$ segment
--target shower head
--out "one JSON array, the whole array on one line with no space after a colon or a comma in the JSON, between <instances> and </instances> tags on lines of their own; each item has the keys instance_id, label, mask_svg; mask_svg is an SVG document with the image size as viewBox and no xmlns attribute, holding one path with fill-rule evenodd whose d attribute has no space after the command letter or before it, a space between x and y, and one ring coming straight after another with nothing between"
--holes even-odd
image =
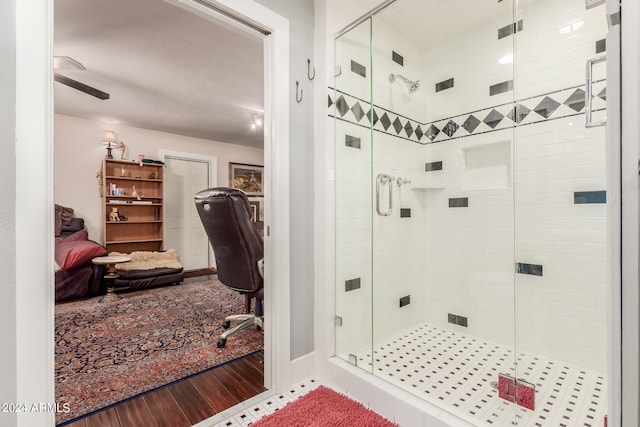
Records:
<instances>
[{"instance_id":1,"label":"shower head","mask_svg":"<svg viewBox=\"0 0 640 427\"><path fill-rule=\"evenodd\" d=\"M412 94L416 92L419 88L419 80L415 81L412 81L403 76L399 74L390 74L389 76L389 80L392 84L396 79L397 78L399 78L407 85L409 93Z\"/></svg>"}]
</instances>

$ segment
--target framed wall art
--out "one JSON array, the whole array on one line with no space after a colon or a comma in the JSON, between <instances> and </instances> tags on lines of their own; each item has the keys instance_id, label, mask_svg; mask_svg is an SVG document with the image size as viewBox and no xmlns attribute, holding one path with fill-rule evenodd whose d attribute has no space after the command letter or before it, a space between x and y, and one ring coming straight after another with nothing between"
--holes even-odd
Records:
<instances>
[{"instance_id":1,"label":"framed wall art","mask_svg":"<svg viewBox=\"0 0 640 427\"><path fill-rule=\"evenodd\" d=\"M230 171L229 182L229 187L244 191L247 196L263 196L263 181L264 167L259 165L244 164L236 163L230 163L229 166Z\"/></svg>"},{"instance_id":2,"label":"framed wall art","mask_svg":"<svg viewBox=\"0 0 640 427\"><path fill-rule=\"evenodd\" d=\"M258 222L260 219L260 202L258 201L249 201L250 206L251 210L251 216L252 222Z\"/></svg>"}]
</instances>

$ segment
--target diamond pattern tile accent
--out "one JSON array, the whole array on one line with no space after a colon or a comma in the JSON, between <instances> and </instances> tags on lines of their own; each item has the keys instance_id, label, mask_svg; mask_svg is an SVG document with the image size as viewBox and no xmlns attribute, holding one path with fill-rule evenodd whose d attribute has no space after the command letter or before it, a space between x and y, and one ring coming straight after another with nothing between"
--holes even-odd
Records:
<instances>
[{"instance_id":1,"label":"diamond pattern tile accent","mask_svg":"<svg viewBox=\"0 0 640 427\"><path fill-rule=\"evenodd\" d=\"M459 127L456 123L451 120L443 127L442 131L447 135L447 136L452 137L455 133Z\"/></svg>"},{"instance_id":2,"label":"diamond pattern tile accent","mask_svg":"<svg viewBox=\"0 0 640 427\"><path fill-rule=\"evenodd\" d=\"M426 137L430 142L445 141L450 138L471 136L480 129L484 132L501 129L508 125L525 123L530 124L540 123L554 116L571 116L580 114L584 109L584 87L574 87L556 91L550 94L531 97L515 104L509 103L483 109L473 113L462 114L448 119L434 121L430 123L421 123L404 117L378 106L373 106L348 94L337 94L337 100L330 93L328 97L329 115L360 125L364 116L370 122L375 130L393 135L389 128L393 127L396 136L418 143L425 143L421 138ZM607 108L602 101L606 99L606 87L592 97L596 103L595 109ZM460 134L456 133L462 127L468 132ZM510 123L503 122L505 117L509 119ZM599 91L605 84L598 84ZM483 122L489 129L482 127ZM531 115L534 110L537 114ZM353 115L347 114L351 111Z\"/></svg>"},{"instance_id":3,"label":"diamond pattern tile accent","mask_svg":"<svg viewBox=\"0 0 640 427\"><path fill-rule=\"evenodd\" d=\"M545 118L549 118L556 110L561 104L546 95L541 102L534 108L534 111Z\"/></svg>"},{"instance_id":4,"label":"diamond pattern tile accent","mask_svg":"<svg viewBox=\"0 0 640 427\"><path fill-rule=\"evenodd\" d=\"M371 117L373 117L373 120L372 125L374 125L375 126L379 120L379 118L375 110L371 108L367 114L367 119L368 117L370 124L371 122Z\"/></svg>"},{"instance_id":5,"label":"diamond pattern tile accent","mask_svg":"<svg viewBox=\"0 0 640 427\"><path fill-rule=\"evenodd\" d=\"M406 133L408 138L410 138L413 133L414 132L410 122L408 120L404 127L404 129Z\"/></svg>"},{"instance_id":6,"label":"diamond pattern tile accent","mask_svg":"<svg viewBox=\"0 0 640 427\"><path fill-rule=\"evenodd\" d=\"M356 102L351 109L355 117L358 122L364 117L365 113L360 105L360 103L358 102Z\"/></svg>"},{"instance_id":7,"label":"diamond pattern tile accent","mask_svg":"<svg viewBox=\"0 0 640 427\"><path fill-rule=\"evenodd\" d=\"M473 115L469 115L463 124L462 127L468 131L469 133L473 133L477 127L481 122L481 121L474 116Z\"/></svg>"},{"instance_id":8,"label":"diamond pattern tile accent","mask_svg":"<svg viewBox=\"0 0 640 427\"><path fill-rule=\"evenodd\" d=\"M425 134L429 140L433 141L437 136L440 132L440 130L436 127L433 125L431 125L427 130L427 131Z\"/></svg>"},{"instance_id":9,"label":"diamond pattern tile accent","mask_svg":"<svg viewBox=\"0 0 640 427\"><path fill-rule=\"evenodd\" d=\"M490 112L483 121L486 124L493 129L495 129L499 124L505 116L503 115L495 109L492 109Z\"/></svg>"},{"instance_id":10,"label":"diamond pattern tile accent","mask_svg":"<svg viewBox=\"0 0 640 427\"><path fill-rule=\"evenodd\" d=\"M577 88L564 103L568 107L577 112L579 112L584 108L585 104L585 93L583 89Z\"/></svg>"},{"instance_id":11,"label":"diamond pattern tile accent","mask_svg":"<svg viewBox=\"0 0 640 427\"><path fill-rule=\"evenodd\" d=\"M336 102L336 109L342 118L349 111L349 107L345 99L341 94L337 99Z\"/></svg>"},{"instance_id":12,"label":"diamond pattern tile accent","mask_svg":"<svg viewBox=\"0 0 640 427\"><path fill-rule=\"evenodd\" d=\"M606 101L606 87L596 95L599 98Z\"/></svg>"},{"instance_id":13,"label":"diamond pattern tile accent","mask_svg":"<svg viewBox=\"0 0 640 427\"><path fill-rule=\"evenodd\" d=\"M403 128L402 124L399 118L397 116L393 123L393 126L396 132L398 135Z\"/></svg>"},{"instance_id":14,"label":"diamond pattern tile accent","mask_svg":"<svg viewBox=\"0 0 640 427\"><path fill-rule=\"evenodd\" d=\"M523 105L518 103L512 108L506 116L508 118L514 122L519 124L524 120L531 111L530 109Z\"/></svg>"},{"instance_id":15,"label":"diamond pattern tile accent","mask_svg":"<svg viewBox=\"0 0 640 427\"><path fill-rule=\"evenodd\" d=\"M385 131L388 129L391 124L391 121L386 112L381 116L380 121Z\"/></svg>"},{"instance_id":16,"label":"diamond pattern tile accent","mask_svg":"<svg viewBox=\"0 0 640 427\"><path fill-rule=\"evenodd\" d=\"M522 122L531 112L531 109L530 109L524 105L518 103L512 110L508 115L509 118L518 124Z\"/></svg>"}]
</instances>

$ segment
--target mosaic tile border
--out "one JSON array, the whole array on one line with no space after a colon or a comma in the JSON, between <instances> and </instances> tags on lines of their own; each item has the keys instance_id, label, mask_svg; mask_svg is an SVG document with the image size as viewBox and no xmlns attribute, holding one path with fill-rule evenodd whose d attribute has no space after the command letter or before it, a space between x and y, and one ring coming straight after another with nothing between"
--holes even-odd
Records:
<instances>
[{"instance_id":1,"label":"mosaic tile border","mask_svg":"<svg viewBox=\"0 0 640 427\"><path fill-rule=\"evenodd\" d=\"M541 123L584 114L585 104L584 85L578 85L552 92L471 112L426 123L409 118L374 104L373 108L367 101L331 87L328 99L328 116L370 129L372 120L375 131L424 145L493 132L515 127ZM593 111L604 111L606 107L606 80L594 83Z\"/></svg>"}]
</instances>

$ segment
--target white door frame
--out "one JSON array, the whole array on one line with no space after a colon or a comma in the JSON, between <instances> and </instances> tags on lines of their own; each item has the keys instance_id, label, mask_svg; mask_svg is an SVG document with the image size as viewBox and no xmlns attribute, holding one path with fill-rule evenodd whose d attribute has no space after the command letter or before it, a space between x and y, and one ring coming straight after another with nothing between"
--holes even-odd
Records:
<instances>
[{"instance_id":1,"label":"white door frame","mask_svg":"<svg viewBox=\"0 0 640 427\"><path fill-rule=\"evenodd\" d=\"M16 17L16 252L16 385L16 402L24 402L29 408L33 404L54 403L54 253L53 236L53 47L53 2L49 0L15 1ZM290 386L289 223L289 21L252 0L207 0L215 5L264 28L272 33L265 40L265 161L265 193L271 196L265 199L265 256L268 261L265 266L265 313L268 325L265 329L265 383L276 392ZM17 414L17 426L55 426L55 414L51 412L24 412ZM193 0L181 0L185 6L210 15L216 13Z\"/></svg>"},{"instance_id":2,"label":"white door frame","mask_svg":"<svg viewBox=\"0 0 640 427\"><path fill-rule=\"evenodd\" d=\"M180 160L205 162L209 164L208 183L208 188L212 188L217 186L217 170L218 158L214 156L203 155L199 154L160 149L159 154L160 159L166 166L166 161L167 157ZM213 253L210 247L208 247L208 267L213 266ZM167 211L165 207L163 210L163 222L165 234L166 237L166 228L167 224L166 215ZM167 194L166 193L167 189L166 184L163 188L164 198L166 207Z\"/></svg>"}]
</instances>

